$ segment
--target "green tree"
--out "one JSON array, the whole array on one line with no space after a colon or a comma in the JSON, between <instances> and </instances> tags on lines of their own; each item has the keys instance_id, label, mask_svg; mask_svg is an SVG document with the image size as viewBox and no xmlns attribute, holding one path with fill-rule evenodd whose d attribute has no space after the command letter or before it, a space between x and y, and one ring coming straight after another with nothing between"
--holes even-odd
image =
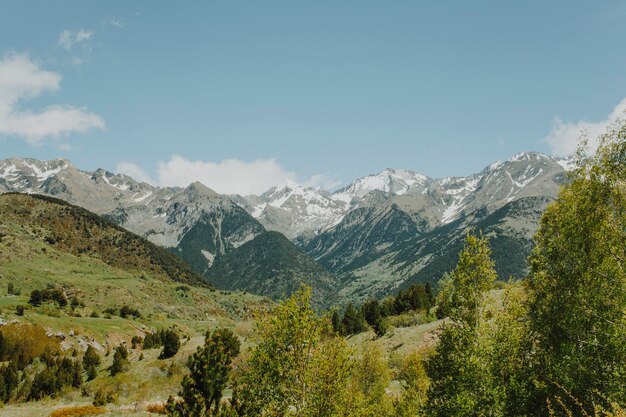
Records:
<instances>
[{"instance_id":1,"label":"green tree","mask_svg":"<svg viewBox=\"0 0 626 417\"><path fill-rule=\"evenodd\" d=\"M250 370L242 379L243 385L240 397L248 415L286 415L291 408L301 414L304 404L304 400L308 387L305 375L311 363L312 353L319 344L323 326L322 320L316 316L310 305L311 289L303 286L289 298L273 309L271 313L263 317L256 325L260 340L249 361Z\"/></svg>"},{"instance_id":2,"label":"green tree","mask_svg":"<svg viewBox=\"0 0 626 417\"><path fill-rule=\"evenodd\" d=\"M178 351L180 347L180 338L177 332L173 329L168 329L163 335L162 339L163 343L163 349L160 355L159 359L165 359L173 357Z\"/></svg>"},{"instance_id":3,"label":"green tree","mask_svg":"<svg viewBox=\"0 0 626 417\"><path fill-rule=\"evenodd\" d=\"M386 332L388 327L385 319L382 314L382 310L378 300L372 299L363 304L361 308L362 314L365 320L372 328L378 337L383 336Z\"/></svg>"},{"instance_id":4,"label":"green tree","mask_svg":"<svg viewBox=\"0 0 626 417\"><path fill-rule=\"evenodd\" d=\"M123 345L119 345L115 350L111 367L109 369L111 376L114 376L118 374L127 370L129 365L128 356L128 351Z\"/></svg>"},{"instance_id":5,"label":"green tree","mask_svg":"<svg viewBox=\"0 0 626 417\"><path fill-rule=\"evenodd\" d=\"M378 347L374 345L368 344L363 347L361 354L355 361L354 369L352 373L349 386L350 392L350 403L348 408L351 416L368 417L382 417L392 415L392 404L391 399L386 392L391 380L391 374L387 362L383 358L382 353Z\"/></svg>"},{"instance_id":6,"label":"green tree","mask_svg":"<svg viewBox=\"0 0 626 417\"><path fill-rule=\"evenodd\" d=\"M259 340L251 355L247 369L239 380L235 395L238 400L234 401L240 415L253 416L302 416L331 417L339 414L339 410L347 410L348 406L343 406L347 400L347 379L350 373L350 354L343 338L333 336L328 318L319 318L311 306L311 288L303 286L289 298L281 303L257 322Z\"/></svg>"},{"instance_id":7,"label":"green tree","mask_svg":"<svg viewBox=\"0 0 626 417\"><path fill-rule=\"evenodd\" d=\"M342 325L341 327L344 331L344 335L348 335L357 334L366 330L365 321L360 311L355 308L352 303L349 303L345 310L342 320Z\"/></svg>"},{"instance_id":8,"label":"green tree","mask_svg":"<svg viewBox=\"0 0 626 417\"><path fill-rule=\"evenodd\" d=\"M594 157L584 158L584 143L579 150L578 167L571 176L569 183L562 188L557 201L548 207L541 220L540 228L535 237L535 249L531 257L531 270L528 282L530 293L529 303L531 327L536 344L535 348L537 396L528 405L529 412L546 413L546 401L559 397L571 409L577 409L572 399L579 401L589 414L593 414L595 404L606 405L607 399L626 404L626 156L626 122L622 121L611 127L601 138L599 147Z\"/></svg>"},{"instance_id":9,"label":"green tree","mask_svg":"<svg viewBox=\"0 0 626 417\"><path fill-rule=\"evenodd\" d=\"M403 394L395 403L395 417L412 417L419 416L426 401L429 382L424 363L426 352L419 350L409 353L404 359L398 377L401 382L403 390Z\"/></svg>"},{"instance_id":10,"label":"green tree","mask_svg":"<svg viewBox=\"0 0 626 417\"><path fill-rule=\"evenodd\" d=\"M223 391L227 386L233 359L239 354L240 342L231 330L219 329L211 333L207 332L204 345L198 348L196 352L189 359L187 363L190 373L183 378L181 395L183 402L168 401L168 415L180 417L188 416L201 417L218 414Z\"/></svg>"},{"instance_id":11,"label":"green tree","mask_svg":"<svg viewBox=\"0 0 626 417\"><path fill-rule=\"evenodd\" d=\"M33 290L30 295L29 304L30 304L36 307L41 305L44 300L42 291L38 290Z\"/></svg>"},{"instance_id":12,"label":"green tree","mask_svg":"<svg viewBox=\"0 0 626 417\"><path fill-rule=\"evenodd\" d=\"M451 274L453 286L449 307L451 321L444 326L435 354L427 361L427 372L431 382L428 392L427 415L435 417L468 416L485 416L498 415L502 400L492 380L488 361L485 357L480 341L481 337L481 326L485 305L485 292L490 289L497 276L494 268L494 264L490 257L491 253L487 240L468 233L464 247L460 254L458 264Z\"/></svg>"},{"instance_id":13,"label":"green tree","mask_svg":"<svg viewBox=\"0 0 626 417\"><path fill-rule=\"evenodd\" d=\"M93 346L89 345L83 357L83 368L88 369L91 367L96 367L100 365L101 359L96 350Z\"/></svg>"}]
</instances>

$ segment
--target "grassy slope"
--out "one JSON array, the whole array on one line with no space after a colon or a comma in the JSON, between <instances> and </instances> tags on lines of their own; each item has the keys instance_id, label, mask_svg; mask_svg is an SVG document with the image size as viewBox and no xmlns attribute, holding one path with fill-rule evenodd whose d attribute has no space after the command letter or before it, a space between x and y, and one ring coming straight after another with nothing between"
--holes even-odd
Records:
<instances>
[{"instance_id":1,"label":"grassy slope","mask_svg":"<svg viewBox=\"0 0 626 417\"><path fill-rule=\"evenodd\" d=\"M177 355L169 360L158 360L159 349L144 351L144 360L138 361L140 351L131 352L131 370L111 378L106 371L112 360L112 355L105 357L97 379L84 385L90 395L82 397L80 391L69 392L56 399L18 405L11 405L0 410L0 415L19 416L44 416L60 405L91 403L94 392L101 388L117 391L117 404L108 405L109 415L147 415L132 412L134 405L166 399L168 395L178 391L185 360L203 340L202 334L209 328L231 327L245 340L249 333L253 313L268 306L269 301L260 297L238 292L221 292L205 286L184 285L171 279L167 270L159 268L141 268L143 259L131 260L126 266L100 259L93 250L80 252L45 240L52 230L44 224L29 220L35 214L54 215L60 205L24 196L0 196L0 315L0 319L21 321L39 324L54 333L61 332L65 334L64 348L83 348L93 341L101 348L101 354L149 328L157 329L176 326L180 333L188 336ZM51 304L28 309L23 317L17 317L14 306L27 303L30 290L43 288L50 283L62 286L68 294L75 294L86 306L77 310L81 317L75 317L69 308L61 310ZM143 317L137 320L114 317L110 319L88 317L92 311L100 312L107 307L118 307L127 304L139 310ZM9 281L22 293L18 296L6 296ZM31 215L16 214L24 205L29 208ZM81 229L69 229L68 234L80 233ZM92 228L92 234L101 232Z\"/></svg>"}]
</instances>

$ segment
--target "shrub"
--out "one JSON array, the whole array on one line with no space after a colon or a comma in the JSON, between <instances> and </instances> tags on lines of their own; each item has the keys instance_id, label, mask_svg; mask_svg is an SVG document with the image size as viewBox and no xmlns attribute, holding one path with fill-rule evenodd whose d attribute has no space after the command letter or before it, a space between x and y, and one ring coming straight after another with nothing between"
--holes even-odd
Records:
<instances>
[{"instance_id":1,"label":"shrub","mask_svg":"<svg viewBox=\"0 0 626 417\"><path fill-rule=\"evenodd\" d=\"M83 357L83 366L86 370L87 369L91 367L96 367L100 365L101 361L101 360L95 348L94 348L90 345L89 345Z\"/></svg>"},{"instance_id":2,"label":"shrub","mask_svg":"<svg viewBox=\"0 0 626 417\"><path fill-rule=\"evenodd\" d=\"M48 417L78 417L103 414L107 411L105 409L91 405L92 406L88 406L66 407L58 409L52 412Z\"/></svg>"},{"instance_id":3,"label":"shrub","mask_svg":"<svg viewBox=\"0 0 626 417\"><path fill-rule=\"evenodd\" d=\"M169 329L164 333L163 346L163 350L159 358L161 359L165 359L173 357L178 351L180 347L180 339L178 334L173 329Z\"/></svg>"},{"instance_id":4,"label":"shrub","mask_svg":"<svg viewBox=\"0 0 626 417\"><path fill-rule=\"evenodd\" d=\"M125 305L120 308L120 317L125 318L129 317L127 316L132 316L136 318L140 318L142 316L141 315L138 310L130 307L126 305Z\"/></svg>"}]
</instances>

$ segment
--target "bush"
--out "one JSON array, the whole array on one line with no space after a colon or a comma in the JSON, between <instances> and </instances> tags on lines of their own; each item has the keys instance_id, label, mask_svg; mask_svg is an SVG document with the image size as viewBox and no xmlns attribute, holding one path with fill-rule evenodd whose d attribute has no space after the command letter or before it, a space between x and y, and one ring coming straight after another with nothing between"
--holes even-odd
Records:
<instances>
[{"instance_id":1,"label":"bush","mask_svg":"<svg viewBox=\"0 0 626 417\"><path fill-rule=\"evenodd\" d=\"M101 389L95 393L93 403L94 406L101 406L114 402L115 398L111 392L106 392L105 390Z\"/></svg>"},{"instance_id":2,"label":"bush","mask_svg":"<svg viewBox=\"0 0 626 417\"><path fill-rule=\"evenodd\" d=\"M94 348L90 345L89 345L83 357L83 366L85 369L89 369L91 367L96 367L100 365L101 361L101 360L95 348Z\"/></svg>"},{"instance_id":3,"label":"bush","mask_svg":"<svg viewBox=\"0 0 626 417\"><path fill-rule=\"evenodd\" d=\"M16 308L16 315L21 316L23 316L25 311L25 306L23 305L17 305Z\"/></svg>"},{"instance_id":4,"label":"bush","mask_svg":"<svg viewBox=\"0 0 626 417\"><path fill-rule=\"evenodd\" d=\"M163 345L163 350L159 358L161 359L165 359L173 357L178 351L180 347L180 339L178 334L172 329L168 329L164 334Z\"/></svg>"},{"instance_id":5,"label":"bush","mask_svg":"<svg viewBox=\"0 0 626 417\"><path fill-rule=\"evenodd\" d=\"M107 411L102 408L94 406L78 406L76 407L66 407L58 409L52 412L48 417L78 417L103 414Z\"/></svg>"},{"instance_id":6,"label":"bush","mask_svg":"<svg viewBox=\"0 0 626 417\"><path fill-rule=\"evenodd\" d=\"M125 305L120 308L120 317L125 318L129 317L127 316L132 316L136 318L140 318L142 316L141 315L138 310L130 307L126 305Z\"/></svg>"}]
</instances>

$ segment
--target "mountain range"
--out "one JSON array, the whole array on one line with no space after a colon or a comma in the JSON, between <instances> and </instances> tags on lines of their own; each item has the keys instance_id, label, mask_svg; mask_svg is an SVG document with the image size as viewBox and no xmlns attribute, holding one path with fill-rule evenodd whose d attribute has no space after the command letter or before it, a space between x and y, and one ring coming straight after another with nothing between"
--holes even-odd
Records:
<instances>
[{"instance_id":1,"label":"mountain range","mask_svg":"<svg viewBox=\"0 0 626 417\"><path fill-rule=\"evenodd\" d=\"M567 179L566 171L573 166L570 159L554 159L542 153L519 153L506 161L493 163L478 173L465 177L431 178L414 171L390 169L358 179L345 187L333 192L292 183L274 187L260 195L221 195L198 182L185 187L158 187L100 169L92 172L80 170L65 159L47 161L13 158L0 161L0 191L49 195L88 209L178 255L210 283L225 289L240 289L276 298L290 293L303 281L315 287L319 303L361 301L371 296L382 297L416 282L435 282L453 266L466 231L471 227L489 237L500 278L521 277L526 271L526 259L532 247L532 237L546 205L557 196L559 188Z\"/></svg>"}]
</instances>

